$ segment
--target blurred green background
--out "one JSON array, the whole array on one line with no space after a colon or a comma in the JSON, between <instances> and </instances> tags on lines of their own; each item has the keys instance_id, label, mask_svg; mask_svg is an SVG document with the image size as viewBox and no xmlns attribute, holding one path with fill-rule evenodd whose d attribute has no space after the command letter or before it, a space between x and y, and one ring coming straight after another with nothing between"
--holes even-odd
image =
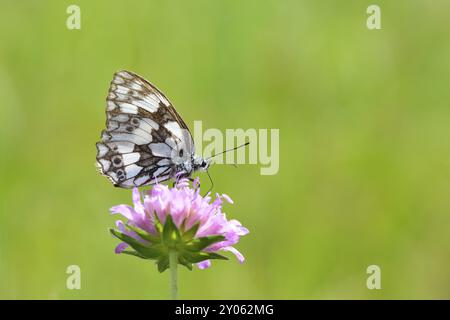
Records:
<instances>
[{"instance_id":1,"label":"blurred green background","mask_svg":"<svg viewBox=\"0 0 450 320\"><path fill-rule=\"evenodd\" d=\"M450 87L450 1L375 1L382 9L382 31L366 29L366 8L374 1L257 1L205 0L183 1L2 1L0 15L1 180L0 249L0 298L81 299L168 299L168 273L159 274L154 265L126 256L116 256L112 251L117 242L106 230L116 221L107 210L112 205L131 202L131 192L114 187L95 171L95 146L105 122L105 99L111 77L119 69L131 69L153 82L165 92L191 127L194 120L202 120L205 128L280 128L280 172L274 176L260 176L259 165L212 166L215 190L229 194L236 204L224 207L229 217L238 219L252 231L236 247L248 258L242 266L235 260L214 262L209 270L180 271L180 297L187 299L311 299L450 298ZM82 290L66 290L66 266L74 264L81 266ZM374 263L382 268L381 290L366 289L366 268ZM81 7L81 30L66 29L67 6L74 3Z\"/></svg>"}]
</instances>

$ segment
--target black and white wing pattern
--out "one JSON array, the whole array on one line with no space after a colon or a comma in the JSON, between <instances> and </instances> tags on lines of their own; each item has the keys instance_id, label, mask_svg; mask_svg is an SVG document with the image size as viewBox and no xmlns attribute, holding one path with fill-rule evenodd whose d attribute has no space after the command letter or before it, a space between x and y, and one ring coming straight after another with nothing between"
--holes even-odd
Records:
<instances>
[{"instance_id":1,"label":"black and white wing pattern","mask_svg":"<svg viewBox=\"0 0 450 320\"><path fill-rule=\"evenodd\" d=\"M106 111L106 129L102 132L100 141L96 143L97 151L97 165L101 173L109 178L115 186L126 188L153 184L175 177L177 165L191 158L194 153L194 146L192 137L187 126L163 93L145 79L129 71L120 71L115 73L109 89Z\"/></svg>"}]
</instances>

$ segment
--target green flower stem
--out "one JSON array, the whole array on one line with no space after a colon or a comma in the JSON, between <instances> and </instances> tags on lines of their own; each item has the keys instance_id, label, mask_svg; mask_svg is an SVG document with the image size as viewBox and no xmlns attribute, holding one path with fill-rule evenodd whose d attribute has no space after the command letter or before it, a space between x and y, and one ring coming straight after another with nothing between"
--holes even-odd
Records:
<instances>
[{"instance_id":1,"label":"green flower stem","mask_svg":"<svg viewBox=\"0 0 450 320\"><path fill-rule=\"evenodd\" d=\"M170 280L171 296L172 300L177 300L178 296L177 275L178 255L177 251L175 250L170 250L169 253L169 262L170 276Z\"/></svg>"}]
</instances>

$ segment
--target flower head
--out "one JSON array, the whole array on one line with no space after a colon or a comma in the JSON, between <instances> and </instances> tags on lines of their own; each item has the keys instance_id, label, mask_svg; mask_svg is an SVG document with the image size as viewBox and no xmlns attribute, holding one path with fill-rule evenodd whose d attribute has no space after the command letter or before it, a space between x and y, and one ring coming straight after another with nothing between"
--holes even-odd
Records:
<instances>
[{"instance_id":1,"label":"flower head","mask_svg":"<svg viewBox=\"0 0 450 320\"><path fill-rule=\"evenodd\" d=\"M178 254L178 263L184 265L190 269L194 263L201 269L209 267L212 259L228 259L216 252L221 251L231 251L241 263L245 260L243 256L234 246L242 236L250 232L236 220L228 220L222 210L223 201L233 203L230 197L224 194L216 194L214 201L208 193L205 197L200 195L199 183L198 179L194 180L191 187L188 179L180 179L173 188L160 184L155 185L152 189L144 193L143 202L137 188L133 188L133 207L126 205L119 205L111 208L112 214L121 214L127 221L118 220L116 224L117 230L110 230L116 237L123 241L116 247L115 252L130 254L141 258L156 260L160 271L164 271L168 266L168 251L175 250ZM126 249L132 247L132 252Z\"/></svg>"}]
</instances>

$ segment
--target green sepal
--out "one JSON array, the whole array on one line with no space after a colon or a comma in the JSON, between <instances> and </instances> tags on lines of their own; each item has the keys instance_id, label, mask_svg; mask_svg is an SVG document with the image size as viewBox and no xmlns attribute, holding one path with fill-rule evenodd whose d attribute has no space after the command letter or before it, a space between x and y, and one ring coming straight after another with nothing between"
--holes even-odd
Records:
<instances>
[{"instance_id":1,"label":"green sepal","mask_svg":"<svg viewBox=\"0 0 450 320\"><path fill-rule=\"evenodd\" d=\"M188 230L187 231L183 233L182 238L183 241L186 242L192 240L195 236L200 226L200 222L198 222Z\"/></svg>"},{"instance_id":2,"label":"green sepal","mask_svg":"<svg viewBox=\"0 0 450 320\"><path fill-rule=\"evenodd\" d=\"M191 272L193 268L192 266L192 263L188 262L182 255L179 255L178 258L178 263L184 266L190 270Z\"/></svg>"},{"instance_id":3,"label":"green sepal","mask_svg":"<svg viewBox=\"0 0 450 320\"><path fill-rule=\"evenodd\" d=\"M141 238L148 241L152 243L159 243L161 242L161 238L157 236L153 235L142 229L128 224L127 223L126 227L138 234Z\"/></svg>"},{"instance_id":4,"label":"green sepal","mask_svg":"<svg viewBox=\"0 0 450 320\"><path fill-rule=\"evenodd\" d=\"M167 255L159 258L157 262L158 271L161 273L165 271L165 270L169 268L169 259L168 255Z\"/></svg>"},{"instance_id":5,"label":"green sepal","mask_svg":"<svg viewBox=\"0 0 450 320\"><path fill-rule=\"evenodd\" d=\"M185 250L197 252L195 251L201 251L206 248L215 243L223 241L225 237L221 235L215 235L213 236L208 236L195 239L193 239L190 241L184 244L183 247Z\"/></svg>"},{"instance_id":6,"label":"green sepal","mask_svg":"<svg viewBox=\"0 0 450 320\"><path fill-rule=\"evenodd\" d=\"M155 228L158 233L158 234L162 234L163 228L163 226L155 210L154 215L154 222Z\"/></svg>"},{"instance_id":7,"label":"green sepal","mask_svg":"<svg viewBox=\"0 0 450 320\"><path fill-rule=\"evenodd\" d=\"M181 253L184 259L185 258L188 262L193 263L198 263L205 260L213 259L228 260L228 258L219 254L210 252L189 252L185 251Z\"/></svg>"},{"instance_id":8,"label":"green sepal","mask_svg":"<svg viewBox=\"0 0 450 320\"><path fill-rule=\"evenodd\" d=\"M135 239L125 234L119 232L113 229L110 229L110 231L113 235L129 245L141 255L149 259L156 259L164 253L162 250L156 248L156 246L146 246Z\"/></svg>"},{"instance_id":9,"label":"green sepal","mask_svg":"<svg viewBox=\"0 0 450 320\"><path fill-rule=\"evenodd\" d=\"M180 242L181 238L180 232L173 221L172 217L169 213L166 217L166 220L163 228L162 235L163 243L170 248L173 248Z\"/></svg>"},{"instance_id":10,"label":"green sepal","mask_svg":"<svg viewBox=\"0 0 450 320\"><path fill-rule=\"evenodd\" d=\"M124 251L123 251L120 253L130 255L143 259L149 260L149 258L147 258L144 256L135 251L131 251L128 250Z\"/></svg>"}]
</instances>

